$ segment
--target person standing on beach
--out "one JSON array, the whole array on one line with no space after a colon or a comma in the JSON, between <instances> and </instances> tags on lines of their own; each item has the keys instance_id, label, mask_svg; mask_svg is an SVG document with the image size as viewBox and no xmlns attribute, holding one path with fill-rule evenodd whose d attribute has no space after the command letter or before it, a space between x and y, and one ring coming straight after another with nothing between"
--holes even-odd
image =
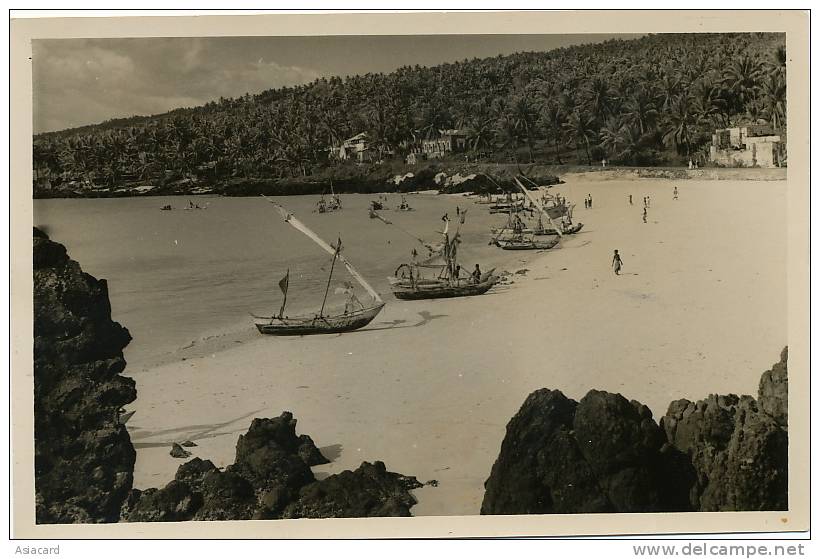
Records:
<instances>
[{"instance_id":1,"label":"person standing on beach","mask_svg":"<svg viewBox=\"0 0 820 559\"><path fill-rule=\"evenodd\" d=\"M612 263L612 265L615 275L620 275L620 271L623 264L621 258L617 249L615 248Z\"/></svg>"},{"instance_id":2,"label":"person standing on beach","mask_svg":"<svg viewBox=\"0 0 820 559\"><path fill-rule=\"evenodd\" d=\"M633 205L633 198L631 194L629 196L629 204L632 205Z\"/></svg>"},{"instance_id":3,"label":"person standing on beach","mask_svg":"<svg viewBox=\"0 0 820 559\"><path fill-rule=\"evenodd\" d=\"M647 223L647 207L645 206L643 210L643 213L642 218L644 223Z\"/></svg>"},{"instance_id":4,"label":"person standing on beach","mask_svg":"<svg viewBox=\"0 0 820 559\"><path fill-rule=\"evenodd\" d=\"M673 199L676 200L678 199L678 191L677 186L675 186L673 192Z\"/></svg>"},{"instance_id":5,"label":"person standing on beach","mask_svg":"<svg viewBox=\"0 0 820 559\"><path fill-rule=\"evenodd\" d=\"M589 204L589 208L592 208L593 206L593 202L591 194L588 194Z\"/></svg>"}]
</instances>

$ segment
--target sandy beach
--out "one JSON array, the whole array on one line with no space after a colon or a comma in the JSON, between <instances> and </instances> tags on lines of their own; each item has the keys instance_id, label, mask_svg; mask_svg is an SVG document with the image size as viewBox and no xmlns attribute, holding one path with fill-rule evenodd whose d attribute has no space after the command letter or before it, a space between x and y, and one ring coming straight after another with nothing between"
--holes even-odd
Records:
<instances>
[{"instance_id":1,"label":"sandy beach","mask_svg":"<svg viewBox=\"0 0 820 559\"><path fill-rule=\"evenodd\" d=\"M528 270L483 296L435 301L399 301L388 295L386 308L368 328L350 334L289 338L257 336L241 343L229 339L185 358L133 374L138 388L137 413L127 425L137 449L136 488L164 486L182 462L168 455L171 442L192 439L193 454L221 466L232 463L237 437L246 431L253 417L273 417L288 409L298 420L297 432L309 434L331 463L313 468L318 477L356 467L363 461L384 460L388 469L439 483L416 490L415 515L478 515L485 481L498 454L506 424L532 390L544 387L558 389L576 400L593 388L617 392L648 405L658 420L673 399L699 399L710 393L755 393L760 374L774 363L786 342L786 181L614 180L567 175L564 184L551 189L577 203L575 218L586 225L582 233L565 239L560 249L537 253L510 253L508 271ZM619 249L625 266L621 277L612 274L612 250ZM651 196L647 223L641 222L642 198ZM581 201L590 193L594 208L585 210ZM678 186L679 200L672 200L672 187ZM487 211L477 204L471 211Z\"/></svg>"}]
</instances>

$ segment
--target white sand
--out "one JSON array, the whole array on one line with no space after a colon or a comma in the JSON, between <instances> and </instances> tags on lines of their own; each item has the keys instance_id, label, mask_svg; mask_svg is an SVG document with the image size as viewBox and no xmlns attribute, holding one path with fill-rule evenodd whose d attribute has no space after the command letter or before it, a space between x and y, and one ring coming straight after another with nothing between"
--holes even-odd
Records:
<instances>
[{"instance_id":1,"label":"white sand","mask_svg":"<svg viewBox=\"0 0 820 559\"><path fill-rule=\"evenodd\" d=\"M563 247L532 258L527 276L514 276L515 283L479 297L436 301L401 302L388 298L388 306L370 327L382 329L340 335L287 338L265 337L209 355L158 367L135 376L139 395L129 427L138 449L135 485L142 488L167 484L182 461L169 457L170 441L195 440L194 454L222 466L232 463L237 436L246 431L253 416L270 417L289 409L299 421L297 432L309 434L333 463L313 469L318 477L356 467L363 461L384 460L388 469L440 483L417 491L416 515L478 514L483 496L483 484L500 449L506 424L530 392L543 387L558 389L578 400L591 388L614 391L647 404L658 420L674 398L700 399L711 393L755 393L761 373L776 361L786 341L786 181L591 181L571 176L556 190L577 201L592 193L594 209L576 208L576 220L586 223L583 233L564 241ZM616 277L610 269L612 250L618 248L624 261L624 275ZM648 224L641 221L642 196L651 195ZM672 201L672 186L679 187L680 200ZM392 329L380 323L405 320ZM626 202L632 192L635 206Z\"/></svg>"}]
</instances>

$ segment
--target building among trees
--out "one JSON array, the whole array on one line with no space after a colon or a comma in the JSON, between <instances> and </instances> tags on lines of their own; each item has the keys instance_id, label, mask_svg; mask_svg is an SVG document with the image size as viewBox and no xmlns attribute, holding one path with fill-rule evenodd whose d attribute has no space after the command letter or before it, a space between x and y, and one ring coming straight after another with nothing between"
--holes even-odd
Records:
<instances>
[{"instance_id":1,"label":"building among trees","mask_svg":"<svg viewBox=\"0 0 820 559\"><path fill-rule=\"evenodd\" d=\"M721 166L742 167L781 167L785 162L785 143L780 135L775 134L771 125L765 124L757 124L716 130L712 137L712 143L710 147L710 160L714 163Z\"/></svg>"}]
</instances>

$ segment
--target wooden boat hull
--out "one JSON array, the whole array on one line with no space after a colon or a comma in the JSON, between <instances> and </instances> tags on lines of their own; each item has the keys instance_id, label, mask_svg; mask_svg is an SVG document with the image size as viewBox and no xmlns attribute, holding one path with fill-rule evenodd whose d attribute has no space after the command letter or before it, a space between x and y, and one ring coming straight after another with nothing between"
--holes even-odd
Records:
<instances>
[{"instance_id":1,"label":"wooden boat hull","mask_svg":"<svg viewBox=\"0 0 820 559\"><path fill-rule=\"evenodd\" d=\"M479 283L466 283L463 285L447 285L426 286L422 285L415 288L410 287L394 289L393 293L396 298L404 300L417 300L426 299L449 298L479 295L486 293L497 281L496 276L491 276L486 280Z\"/></svg>"},{"instance_id":2,"label":"wooden boat hull","mask_svg":"<svg viewBox=\"0 0 820 559\"><path fill-rule=\"evenodd\" d=\"M534 241L508 241L499 243L499 246L504 250L547 250L556 246L560 240L556 236L553 240L544 242Z\"/></svg>"},{"instance_id":3,"label":"wooden boat hull","mask_svg":"<svg viewBox=\"0 0 820 559\"><path fill-rule=\"evenodd\" d=\"M578 223L573 225L573 226L562 231L563 235L569 235L577 233L583 228L584 224L582 223ZM538 236L551 235L557 235L557 232L553 229L546 229L542 230L537 230L533 233Z\"/></svg>"},{"instance_id":4,"label":"wooden boat hull","mask_svg":"<svg viewBox=\"0 0 820 559\"><path fill-rule=\"evenodd\" d=\"M269 323L256 323L256 327L261 334L285 336L342 333L359 329L367 325L377 316L384 306L383 303L376 306L341 315L318 317L295 317L291 318L257 317L270 319Z\"/></svg>"}]
</instances>

